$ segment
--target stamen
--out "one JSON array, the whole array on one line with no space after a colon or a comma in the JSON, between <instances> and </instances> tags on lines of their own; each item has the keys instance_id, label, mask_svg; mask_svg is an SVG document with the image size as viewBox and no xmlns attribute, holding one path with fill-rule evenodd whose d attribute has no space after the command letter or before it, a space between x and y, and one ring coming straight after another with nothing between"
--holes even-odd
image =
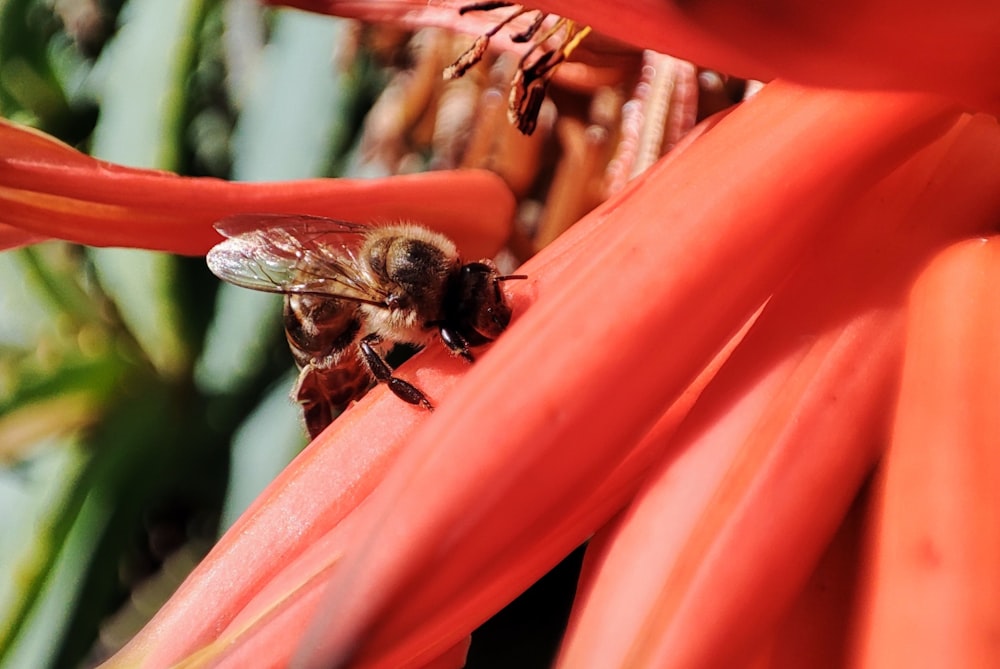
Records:
<instances>
[{"instance_id":1,"label":"stamen","mask_svg":"<svg viewBox=\"0 0 1000 669\"><path fill-rule=\"evenodd\" d=\"M516 11L473 42L472 46L468 49L451 65L444 69L443 75L446 80L458 78L464 75L469 69L480 61L488 48L490 39L505 26L518 17L531 10L520 7L508 2L483 2L472 5L466 5L459 9L459 13L463 15L472 11L490 11L494 9L513 6L517 7Z\"/></svg>"},{"instance_id":2,"label":"stamen","mask_svg":"<svg viewBox=\"0 0 1000 669\"><path fill-rule=\"evenodd\" d=\"M542 36L539 32L548 14L508 2L485 1L463 6L459 11L461 15L474 11L490 11L504 7L517 7L513 13L476 40L455 62L444 70L444 78L449 79L460 77L483 58L491 38L502 28L518 17L530 12L538 12L531 24L524 30L511 36L512 41L520 43L531 41L532 45L520 58L517 71L513 76L508 101L508 119L524 134L529 135L535 130L539 113L545 98L548 85L558 65L565 61L591 31L589 26L578 27L575 22L560 17ZM528 59L561 31L565 31L557 49L547 49L528 66Z\"/></svg>"},{"instance_id":3,"label":"stamen","mask_svg":"<svg viewBox=\"0 0 1000 669\"><path fill-rule=\"evenodd\" d=\"M501 0L497 1L486 1L468 4L458 9L460 16L474 11L490 11L501 8L513 6L517 3L507 2Z\"/></svg>"},{"instance_id":4,"label":"stamen","mask_svg":"<svg viewBox=\"0 0 1000 669\"><path fill-rule=\"evenodd\" d=\"M539 10L535 10L537 15L530 26L523 31L510 36L511 41L517 43L525 43L532 39L541 27L547 15Z\"/></svg>"},{"instance_id":5,"label":"stamen","mask_svg":"<svg viewBox=\"0 0 1000 669\"><path fill-rule=\"evenodd\" d=\"M549 79L547 75L555 65L549 64L556 52L550 51L543 54L530 68L520 67L515 73L512 80L508 101L508 119L522 134L531 135L537 126L537 120L545 95Z\"/></svg>"},{"instance_id":6,"label":"stamen","mask_svg":"<svg viewBox=\"0 0 1000 669\"><path fill-rule=\"evenodd\" d=\"M484 35L477 38L469 49L462 53L456 61L444 69L443 76L445 80L450 80L460 78L472 67L480 61L488 48L489 40L488 36Z\"/></svg>"},{"instance_id":7,"label":"stamen","mask_svg":"<svg viewBox=\"0 0 1000 669\"><path fill-rule=\"evenodd\" d=\"M537 119L550 81L556 69L592 30L588 25L578 29L575 22L560 18L542 37L536 38L533 45L520 59L518 69L513 78L508 101L508 120L525 135L531 135L537 126ZM527 66L526 62L533 52L564 28L566 33L558 50L548 50L538 57L532 65Z\"/></svg>"}]
</instances>

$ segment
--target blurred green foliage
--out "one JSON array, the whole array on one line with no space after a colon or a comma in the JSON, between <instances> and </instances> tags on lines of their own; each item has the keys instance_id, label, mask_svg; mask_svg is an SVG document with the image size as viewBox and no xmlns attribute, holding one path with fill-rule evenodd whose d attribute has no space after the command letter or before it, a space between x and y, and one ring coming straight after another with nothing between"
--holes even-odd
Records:
<instances>
[{"instance_id":1,"label":"blurred green foliage","mask_svg":"<svg viewBox=\"0 0 1000 669\"><path fill-rule=\"evenodd\" d=\"M153 613L217 536L305 443L296 408L286 397L293 377L280 322L280 299L220 285L200 259L120 249L88 249L52 242L0 255L0 589L0 667L90 667L122 643ZM262 10L248 0L128 0L0 0L0 115L39 128L91 154L125 164L246 180L275 180L334 174L355 149L363 114L377 94L381 79L368 59L355 57L343 72L332 65L348 28L342 21L291 11Z\"/></svg>"}]
</instances>

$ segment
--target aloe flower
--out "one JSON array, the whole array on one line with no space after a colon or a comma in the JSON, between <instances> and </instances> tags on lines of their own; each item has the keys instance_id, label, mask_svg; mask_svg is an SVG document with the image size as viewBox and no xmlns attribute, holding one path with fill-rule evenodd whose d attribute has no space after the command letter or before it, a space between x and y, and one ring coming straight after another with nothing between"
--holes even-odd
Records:
<instances>
[{"instance_id":1,"label":"aloe flower","mask_svg":"<svg viewBox=\"0 0 1000 669\"><path fill-rule=\"evenodd\" d=\"M788 16L779 26L738 3L540 3L614 38L757 78L781 77L727 115L709 118L655 166L585 217L518 270L529 280L505 284L515 310L512 325L471 367L433 345L399 370L436 401L433 415L405 405L380 386L333 422L260 496L146 627L105 666L461 667L473 630L583 542L590 541L572 617L556 664L561 667L817 666L835 659L871 666L908 665L913 634L931 651L989 666L1000 654L986 641L998 622L993 572L999 542L989 492L996 488L996 317L989 291L997 275L995 241L949 245L994 230L1000 216L1000 132L992 69L1000 9L972 3L926 11L885 0L863 12L782 2L768 16ZM355 203L361 184L332 182L245 186L114 168L4 125L12 140L0 144L4 234L26 243L38 235L199 253L214 239L209 223L228 211L266 209L325 214L350 206L353 218L390 215ZM373 184L411 219L442 215L459 246L488 252L510 211L510 198L482 173L449 173ZM448 4L328 1L287 3L366 19L444 23ZM830 563L836 591L860 593L832 614L814 584ZM876 526L864 564L857 563L859 513ZM885 455L876 501L850 507ZM300 197L325 187L329 209ZM126 201L112 184L122 180L136 187ZM926 512L908 505L927 486ZM462 238L462 218L483 225ZM485 224L486 202L502 204Z\"/></svg>"},{"instance_id":2,"label":"aloe flower","mask_svg":"<svg viewBox=\"0 0 1000 669\"><path fill-rule=\"evenodd\" d=\"M1000 421L993 407L1000 385L997 342L1000 312L993 292L1000 274L1000 248L996 237L967 240L941 252L920 275L911 292L902 383L890 446L876 486L875 516L878 520L871 545L871 583L879 585L864 592L869 618L862 641L861 666L879 667L890 663L968 666L988 666L996 661L995 631L998 612L995 567L1000 556L1000 544L996 535L996 483L1000 470Z\"/></svg>"},{"instance_id":3,"label":"aloe flower","mask_svg":"<svg viewBox=\"0 0 1000 669\"><path fill-rule=\"evenodd\" d=\"M124 246L200 256L221 239L211 223L231 213L265 211L307 213L359 220L407 218L434 227L454 238L470 254L493 252L505 238L513 200L501 180L486 172L431 173L387 180L310 180L264 184L235 183L212 178L182 178L167 172L130 168L91 158L43 134L0 120L0 243L9 248L50 237L98 246Z\"/></svg>"},{"instance_id":4,"label":"aloe flower","mask_svg":"<svg viewBox=\"0 0 1000 669\"><path fill-rule=\"evenodd\" d=\"M745 3L738 0L709 0L696 3L658 0L636 0L629 2L579 2L575 0L541 0L530 7L573 19L623 43L663 52L729 73L757 79L788 78L812 85L919 90L940 93L994 114L1000 110L1000 86L994 77L1000 46L995 36L1000 28L1000 11L994 4L977 0L962 0L947 5L929 1L873 0L861 6L782 0L765 3ZM271 0L275 3L334 14L415 25L428 24L453 26L478 32L482 17L470 12L458 22L453 14L465 1L363 0Z\"/></svg>"}]
</instances>

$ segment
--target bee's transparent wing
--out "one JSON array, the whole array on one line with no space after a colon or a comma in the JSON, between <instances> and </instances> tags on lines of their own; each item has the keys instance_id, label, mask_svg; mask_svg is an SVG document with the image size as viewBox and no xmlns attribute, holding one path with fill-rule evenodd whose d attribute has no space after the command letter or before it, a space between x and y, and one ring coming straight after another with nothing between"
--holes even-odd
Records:
<instances>
[{"instance_id":1,"label":"bee's transparent wing","mask_svg":"<svg viewBox=\"0 0 1000 669\"><path fill-rule=\"evenodd\" d=\"M206 260L211 271L221 279L242 287L268 292L321 294L380 305L385 303L386 296L365 273L355 253L370 226L313 216L269 214L241 214L222 219L215 224L216 229L227 238L209 251Z\"/></svg>"}]
</instances>

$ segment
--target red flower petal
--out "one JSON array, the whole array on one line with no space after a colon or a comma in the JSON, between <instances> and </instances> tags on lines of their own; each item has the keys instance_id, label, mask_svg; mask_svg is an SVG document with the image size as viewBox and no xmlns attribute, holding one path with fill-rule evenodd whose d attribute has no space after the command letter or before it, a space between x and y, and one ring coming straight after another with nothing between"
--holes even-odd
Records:
<instances>
[{"instance_id":1,"label":"red flower petal","mask_svg":"<svg viewBox=\"0 0 1000 669\"><path fill-rule=\"evenodd\" d=\"M749 333L697 403L675 440L676 458L664 463L629 507L600 559L600 570L582 597L582 609L570 633L559 665L579 668L731 666L754 651L793 601L876 460L885 434L903 335L903 306L910 281L931 252L949 239L993 226L1000 207L1000 129L991 117L962 118L951 133L931 144L843 212L841 227L771 299Z\"/></svg>"},{"instance_id":2,"label":"red flower petal","mask_svg":"<svg viewBox=\"0 0 1000 669\"><path fill-rule=\"evenodd\" d=\"M851 5L805 0L772 0L763 3L740 0L631 0L625 3L602 0L538 0L529 6L591 25L598 33L638 47L652 49L735 75L766 80L777 77L820 86L919 90L944 94L984 111L1000 114L1000 80L995 75L1000 56L1000 3L968 0L943 3L930 0L869 0ZM457 8L469 3L460 1L430 2L423 0L271 0L309 10L376 21L395 21L410 25L445 25L461 30L479 30L476 23L489 19L490 14L457 18Z\"/></svg>"},{"instance_id":3,"label":"red flower petal","mask_svg":"<svg viewBox=\"0 0 1000 669\"><path fill-rule=\"evenodd\" d=\"M0 250L7 250L47 240L45 236L35 234L6 224L0 223Z\"/></svg>"},{"instance_id":4,"label":"red flower petal","mask_svg":"<svg viewBox=\"0 0 1000 669\"><path fill-rule=\"evenodd\" d=\"M93 159L40 133L0 120L0 223L25 231L24 241L46 236L97 246L125 246L200 255L221 239L211 223L229 214L264 212L311 214L356 221L407 220L421 223L449 235L469 257L479 258L494 253L508 235L514 200L503 181L493 173L477 170L445 171L372 180L317 179L271 183L236 183L210 178L187 178L160 171L130 168Z\"/></svg>"},{"instance_id":5,"label":"red flower petal","mask_svg":"<svg viewBox=\"0 0 1000 669\"><path fill-rule=\"evenodd\" d=\"M808 581L779 625L773 629L765 646L752 661L741 666L763 669L841 669L850 665L847 661L853 622L853 608L859 569L859 556L866 514L871 506L868 487L864 487L845 518Z\"/></svg>"},{"instance_id":6,"label":"red flower petal","mask_svg":"<svg viewBox=\"0 0 1000 669\"><path fill-rule=\"evenodd\" d=\"M869 589L862 608L864 643L856 667L914 666L1000 667L997 631L1000 626L1000 517L997 492L1000 487L1000 431L1000 301L996 298L1000 277L1000 238L970 240L946 250L933 261L917 282L910 302L904 371L892 440L879 482ZM981 166L984 171L998 169L992 164Z\"/></svg>"},{"instance_id":7,"label":"red flower petal","mask_svg":"<svg viewBox=\"0 0 1000 669\"><path fill-rule=\"evenodd\" d=\"M426 661L455 643L606 520L618 508L589 497L752 312L761 304L822 231L838 226L841 206L955 123L947 105L923 96L812 91L775 83L585 219L524 268L531 279L509 285L516 298L516 322L483 359L470 369L429 418L375 393L332 425L236 525L151 625L116 660L124 665L146 658L154 667L175 662L213 640L229 619L231 627L218 647L232 667L249 661L286 662L302 643L310 661L327 667L349 657L375 665L397 667ZM424 352L419 382L436 399L447 375L463 367L440 349ZM405 438L406 446L391 463L384 458ZM311 619L319 628L303 640L303 624ZM596 305L615 305L612 315Z\"/></svg>"}]
</instances>

